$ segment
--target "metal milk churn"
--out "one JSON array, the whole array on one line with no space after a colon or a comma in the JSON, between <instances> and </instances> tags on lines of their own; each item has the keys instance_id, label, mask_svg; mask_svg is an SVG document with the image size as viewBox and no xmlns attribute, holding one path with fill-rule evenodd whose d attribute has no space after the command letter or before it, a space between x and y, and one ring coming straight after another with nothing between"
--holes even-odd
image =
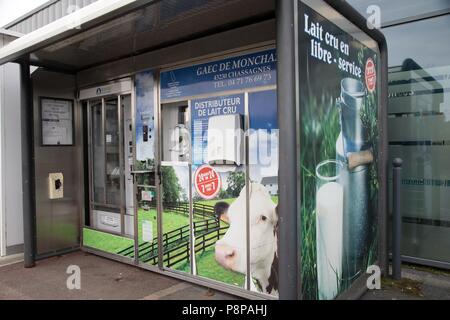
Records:
<instances>
[{"instance_id":1,"label":"metal milk churn","mask_svg":"<svg viewBox=\"0 0 450 320\"><path fill-rule=\"evenodd\" d=\"M341 96L338 100L338 105L340 109L340 118L342 130L336 142L336 159L344 165L338 166L339 174L339 182L344 188L343 233L342 285L346 287L351 284L353 280L363 272L365 256L367 249L367 242L369 231L369 164L364 164L353 168L349 168L348 163L348 154L358 152L370 148L361 119L360 112L364 104L366 95L363 84L358 80L350 78L344 78L341 83Z\"/></svg>"}]
</instances>

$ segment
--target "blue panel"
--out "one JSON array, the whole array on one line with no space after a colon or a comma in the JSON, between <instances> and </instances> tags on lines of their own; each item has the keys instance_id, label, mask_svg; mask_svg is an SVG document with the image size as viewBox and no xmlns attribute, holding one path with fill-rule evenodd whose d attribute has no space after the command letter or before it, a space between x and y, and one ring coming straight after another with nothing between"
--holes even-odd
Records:
<instances>
[{"instance_id":1,"label":"blue panel","mask_svg":"<svg viewBox=\"0 0 450 320\"><path fill-rule=\"evenodd\" d=\"M245 115L245 101L244 94L237 94L239 95L234 95L195 100L192 100L191 104L192 114L192 129L193 163L195 165L200 165L204 163L204 159L207 146L207 137L209 118L213 116L232 114L238 114Z\"/></svg>"},{"instance_id":2,"label":"blue panel","mask_svg":"<svg viewBox=\"0 0 450 320\"><path fill-rule=\"evenodd\" d=\"M276 85L276 51L273 49L266 51L250 54L183 68L161 73L161 100L167 100L204 94L243 89L259 86Z\"/></svg>"}]
</instances>

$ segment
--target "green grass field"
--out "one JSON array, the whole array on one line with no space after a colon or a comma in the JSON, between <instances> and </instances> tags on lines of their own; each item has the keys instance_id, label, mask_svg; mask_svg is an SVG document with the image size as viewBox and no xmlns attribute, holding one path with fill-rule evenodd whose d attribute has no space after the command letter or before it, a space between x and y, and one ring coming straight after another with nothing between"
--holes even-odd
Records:
<instances>
[{"instance_id":1,"label":"green grass field","mask_svg":"<svg viewBox=\"0 0 450 320\"><path fill-rule=\"evenodd\" d=\"M223 282L229 284L239 286L243 286L244 282L244 275L225 269L216 262L214 256L214 247L210 247L207 251L196 255L197 270L199 275L208 278ZM100 250L114 254L133 245L133 240L99 231L84 228L84 245ZM189 217L186 215L169 211L163 211L163 232L166 233L184 226L189 225ZM153 238L157 237L157 215L155 209L145 210L139 208L138 217L138 222L139 242L143 243L142 225L144 221L152 221L152 228ZM174 269L186 272L190 272L190 266L188 262L184 262L173 266ZM231 203L236 199L232 198L231 199L213 200L197 201L200 203L213 206L216 202L221 201ZM278 204L278 197L272 197L273 202ZM195 217L193 221L200 221L200 218ZM221 222L221 226L226 226L225 222Z\"/></svg>"},{"instance_id":2,"label":"green grass field","mask_svg":"<svg viewBox=\"0 0 450 320\"><path fill-rule=\"evenodd\" d=\"M110 253L114 254L128 247L133 246L134 242L132 239L130 239L98 231L86 228L83 228L83 245L93 248Z\"/></svg>"},{"instance_id":3,"label":"green grass field","mask_svg":"<svg viewBox=\"0 0 450 320\"><path fill-rule=\"evenodd\" d=\"M243 287L244 283L245 276L243 274L237 273L233 271L225 269L220 265L216 261L214 255L214 246L204 252L196 255L197 271L198 275L206 278L223 282L232 285ZM188 272L189 265L186 264L182 266L181 265L179 270Z\"/></svg>"},{"instance_id":4,"label":"green grass field","mask_svg":"<svg viewBox=\"0 0 450 320\"><path fill-rule=\"evenodd\" d=\"M115 235L109 234L107 233L85 228L83 234L83 239L84 245L110 253L116 253L128 247L133 245L133 240ZM189 217L181 214L165 211L163 215L164 228L164 232L168 232L175 229L182 227L189 224ZM152 231L154 239L157 235L157 229L156 210L154 209L147 211L140 208L138 218L139 243L143 242L142 237L142 227L143 221L152 221Z\"/></svg>"}]
</instances>

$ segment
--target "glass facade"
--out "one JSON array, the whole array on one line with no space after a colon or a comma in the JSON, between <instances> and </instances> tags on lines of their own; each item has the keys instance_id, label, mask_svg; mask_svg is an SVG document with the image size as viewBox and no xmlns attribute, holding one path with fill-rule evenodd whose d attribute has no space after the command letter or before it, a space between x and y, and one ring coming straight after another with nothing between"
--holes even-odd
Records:
<instances>
[{"instance_id":1,"label":"glass facade","mask_svg":"<svg viewBox=\"0 0 450 320\"><path fill-rule=\"evenodd\" d=\"M449 92L450 70L450 2L446 0L434 0L426 1L412 0L386 1L350 0L349 3L365 17L373 14L373 5L378 5L383 33L386 39L388 48L389 78L388 133L390 164L395 157L403 158L403 166L401 186L403 223L402 230L402 254L406 260L427 265L450 268L450 169L448 158L450 154L450 111ZM392 167L389 169L389 195L392 195ZM392 202L388 211L392 213Z\"/></svg>"},{"instance_id":2,"label":"glass facade","mask_svg":"<svg viewBox=\"0 0 450 320\"><path fill-rule=\"evenodd\" d=\"M374 5L379 8L381 23L383 26L388 25L402 21L414 20L420 17L431 15L441 14L449 9L449 0L429 0L425 1L421 0L394 0L396 1L388 0L348 0L347 2L357 10L364 16L368 16L374 14Z\"/></svg>"},{"instance_id":3,"label":"glass facade","mask_svg":"<svg viewBox=\"0 0 450 320\"><path fill-rule=\"evenodd\" d=\"M450 72L450 42L450 14L382 29L388 41L389 55L389 102L388 113L389 143L390 163L395 157L403 158L402 187L402 205L403 225L402 254L415 259L425 259L426 264L445 266L450 266L450 172L450 163L448 159L450 152L450 98L449 94Z\"/></svg>"}]
</instances>

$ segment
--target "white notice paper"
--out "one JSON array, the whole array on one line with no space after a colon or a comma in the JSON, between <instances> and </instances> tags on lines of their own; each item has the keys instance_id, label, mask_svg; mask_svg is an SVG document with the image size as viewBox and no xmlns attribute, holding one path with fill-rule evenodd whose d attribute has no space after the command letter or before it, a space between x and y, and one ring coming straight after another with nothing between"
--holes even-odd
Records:
<instances>
[{"instance_id":1,"label":"white notice paper","mask_svg":"<svg viewBox=\"0 0 450 320\"><path fill-rule=\"evenodd\" d=\"M153 240L153 235L152 222L147 220L144 220L142 224L142 228L143 240L145 242L152 242Z\"/></svg>"},{"instance_id":2,"label":"white notice paper","mask_svg":"<svg viewBox=\"0 0 450 320\"><path fill-rule=\"evenodd\" d=\"M42 99L41 104L42 141L42 145L73 145L73 122L72 101L67 100L47 99Z\"/></svg>"}]
</instances>

